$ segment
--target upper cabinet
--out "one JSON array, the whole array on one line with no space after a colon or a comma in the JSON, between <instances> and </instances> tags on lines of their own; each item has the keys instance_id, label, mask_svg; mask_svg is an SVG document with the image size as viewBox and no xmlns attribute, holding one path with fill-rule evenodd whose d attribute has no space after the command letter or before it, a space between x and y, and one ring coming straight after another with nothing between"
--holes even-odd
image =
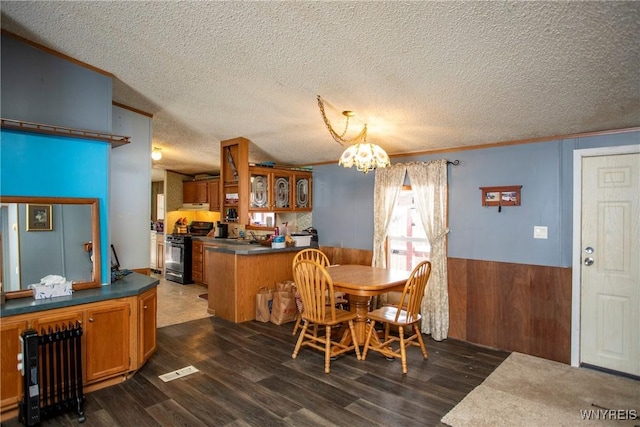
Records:
<instances>
[{"instance_id":1,"label":"upper cabinet","mask_svg":"<svg viewBox=\"0 0 640 427\"><path fill-rule=\"evenodd\" d=\"M248 191L249 181L249 166L248 157L249 141L245 138L240 137L221 142L221 148L220 152L221 158L220 197L221 203L220 210L222 218L227 222L236 222L240 224L248 224L249 220L249 195Z\"/></svg>"},{"instance_id":2,"label":"upper cabinet","mask_svg":"<svg viewBox=\"0 0 640 427\"><path fill-rule=\"evenodd\" d=\"M250 181L249 190L250 198L249 211L254 212L279 212L302 211L311 211L311 173L297 170L259 167L250 167Z\"/></svg>"},{"instance_id":3,"label":"upper cabinet","mask_svg":"<svg viewBox=\"0 0 640 427\"><path fill-rule=\"evenodd\" d=\"M311 195L312 176L311 172L287 168L256 166L249 166L248 159L249 140L242 138L236 138L221 142L221 168L220 197L221 203L220 212L225 221L243 224L249 224L249 214L256 212L285 212L312 211Z\"/></svg>"},{"instance_id":4,"label":"upper cabinet","mask_svg":"<svg viewBox=\"0 0 640 427\"><path fill-rule=\"evenodd\" d=\"M208 203L208 181L183 181L183 203Z\"/></svg>"},{"instance_id":5,"label":"upper cabinet","mask_svg":"<svg viewBox=\"0 0 640 427\"><path fill-rule=\"evenodd\" d=\"M220 212L220 180L216 178L198 181L183 181L183 203L209 204L209 211Z\"/></svg>"},{"instance_id":6,"label":"upper cabinet","mask_svg":"<svg viewBox=\"0 0 640 427\"><path fill-rule=\"evenodd\" d=\"M210 206L209 211L220 212L220 179L213 179L208 182L208 201Z\"/></svg>"},{"instance_id":7,"label":"upper cabinet","mask_svg":"<svg viewBox=\"0 0 640 427\"><path fill-rule=\"evenodd\" d=\"M312 211L312 172L295 171L293 177L293 199L294 209L297 211Z\"/></svg>"},{"instance_id":8,"label":"upper cabinet","mask_svg":"<svg viewBox=\"0 0 640 427\"><path fill-rule=\"evenodd\" d=\"M274 212L291 211L293 208L292 197L292 174L288 171L257 167L250 167L250 201L249 210L253 212L265 211L266 212Z\"/></svg>"}]
</instances>

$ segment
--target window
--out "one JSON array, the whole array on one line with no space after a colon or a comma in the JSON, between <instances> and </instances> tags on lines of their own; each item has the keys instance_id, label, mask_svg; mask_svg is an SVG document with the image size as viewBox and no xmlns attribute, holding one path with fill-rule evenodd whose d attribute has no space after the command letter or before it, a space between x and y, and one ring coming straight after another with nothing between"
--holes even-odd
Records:
<instances>
[{"instance_id":1,"label":"window","mask_svg":"<svg viewBox=\"0 0 640 427\"><path fill-rule=\"evenodd\" d=\"M258 226L262 226L273 227L275 223L275 213L271 212L254 212L250 214L251 218L251 224Z\"/></svg>"},{"instance_id":2,"label":"window","mask_svg":"<svg viewBox=\"0 0 640 427\"><path fill-rule=\"evenodd\" d=\"M401 193L394 209L387 237L387 259L389 268L410 271L419 263L424 260L428 260L430 255L430 245L427 238L426 233L419 216L414 201L413 194L410 188L404 188Z\"/></svg>"}]
</instances>

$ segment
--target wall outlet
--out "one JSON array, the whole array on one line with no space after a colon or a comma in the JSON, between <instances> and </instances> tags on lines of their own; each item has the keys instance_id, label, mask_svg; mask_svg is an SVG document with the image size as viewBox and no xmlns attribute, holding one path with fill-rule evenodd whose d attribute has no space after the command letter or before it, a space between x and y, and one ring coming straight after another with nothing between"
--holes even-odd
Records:
<instances>
[{"instance_id":1,"label":"wall outlet","mask_svg":"<svg viewBox=\"0 0 640 427\"><path fill-rule=\"evenodd\" d=\"M548 237L548 227L544 226L534 226L534 231L533 235L534 239L547 239Z\"/></svg>"}]
</instances>

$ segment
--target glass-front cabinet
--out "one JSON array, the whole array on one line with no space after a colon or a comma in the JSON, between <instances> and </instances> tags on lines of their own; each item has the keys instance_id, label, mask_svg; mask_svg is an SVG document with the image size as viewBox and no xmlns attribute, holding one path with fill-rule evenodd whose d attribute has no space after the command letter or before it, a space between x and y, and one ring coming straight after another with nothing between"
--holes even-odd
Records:
<instances>
[{"instance_id":1,"label":"glass-front cabinet","mask_svg":"<svg viewBox=\"0 0 640 427\"><path fill-rule=\"evenodd\" d=\"M294 209L297 211L312 211L311 191L312 177L311 173L299 172L294 173L294 196L295 194Z\"/></svg>"},{"instance_id":2,"label":"glass-front cabinet","mask_svg":"<svg viewBox=\"0 0 640 427\"><path fill-rule=\"evenodd\" d=\"M250 197L249 210L255 212L259 211L276 212L290 211L293 209L292 196L292 188L293 176L291 172L282 170L273 170L266 168L252 167L250 170Z\"/></svg>"}]
</instances>

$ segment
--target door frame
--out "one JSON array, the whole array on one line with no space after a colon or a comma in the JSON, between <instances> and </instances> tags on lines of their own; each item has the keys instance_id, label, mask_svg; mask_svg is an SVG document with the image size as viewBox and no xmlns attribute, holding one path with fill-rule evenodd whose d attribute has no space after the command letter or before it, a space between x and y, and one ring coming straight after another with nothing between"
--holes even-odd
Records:
<instances>
[{"instance_id":1,"label":"door frame","mask_svg":"<svg viewBox=\"0 0 640 427\"><path fill-rule=\"evenodd\" d=\"M573 226L572 249L572 285L571 340L571 366L580 367L580 332L581 324L580 320L581 308L581 267L582 259L581 236L582 183L582 158L589 157L640 153L640 145L629 145L610 147L604 147L584 149L577 149L573 151Z\"/></svg>"}]
</instances>

